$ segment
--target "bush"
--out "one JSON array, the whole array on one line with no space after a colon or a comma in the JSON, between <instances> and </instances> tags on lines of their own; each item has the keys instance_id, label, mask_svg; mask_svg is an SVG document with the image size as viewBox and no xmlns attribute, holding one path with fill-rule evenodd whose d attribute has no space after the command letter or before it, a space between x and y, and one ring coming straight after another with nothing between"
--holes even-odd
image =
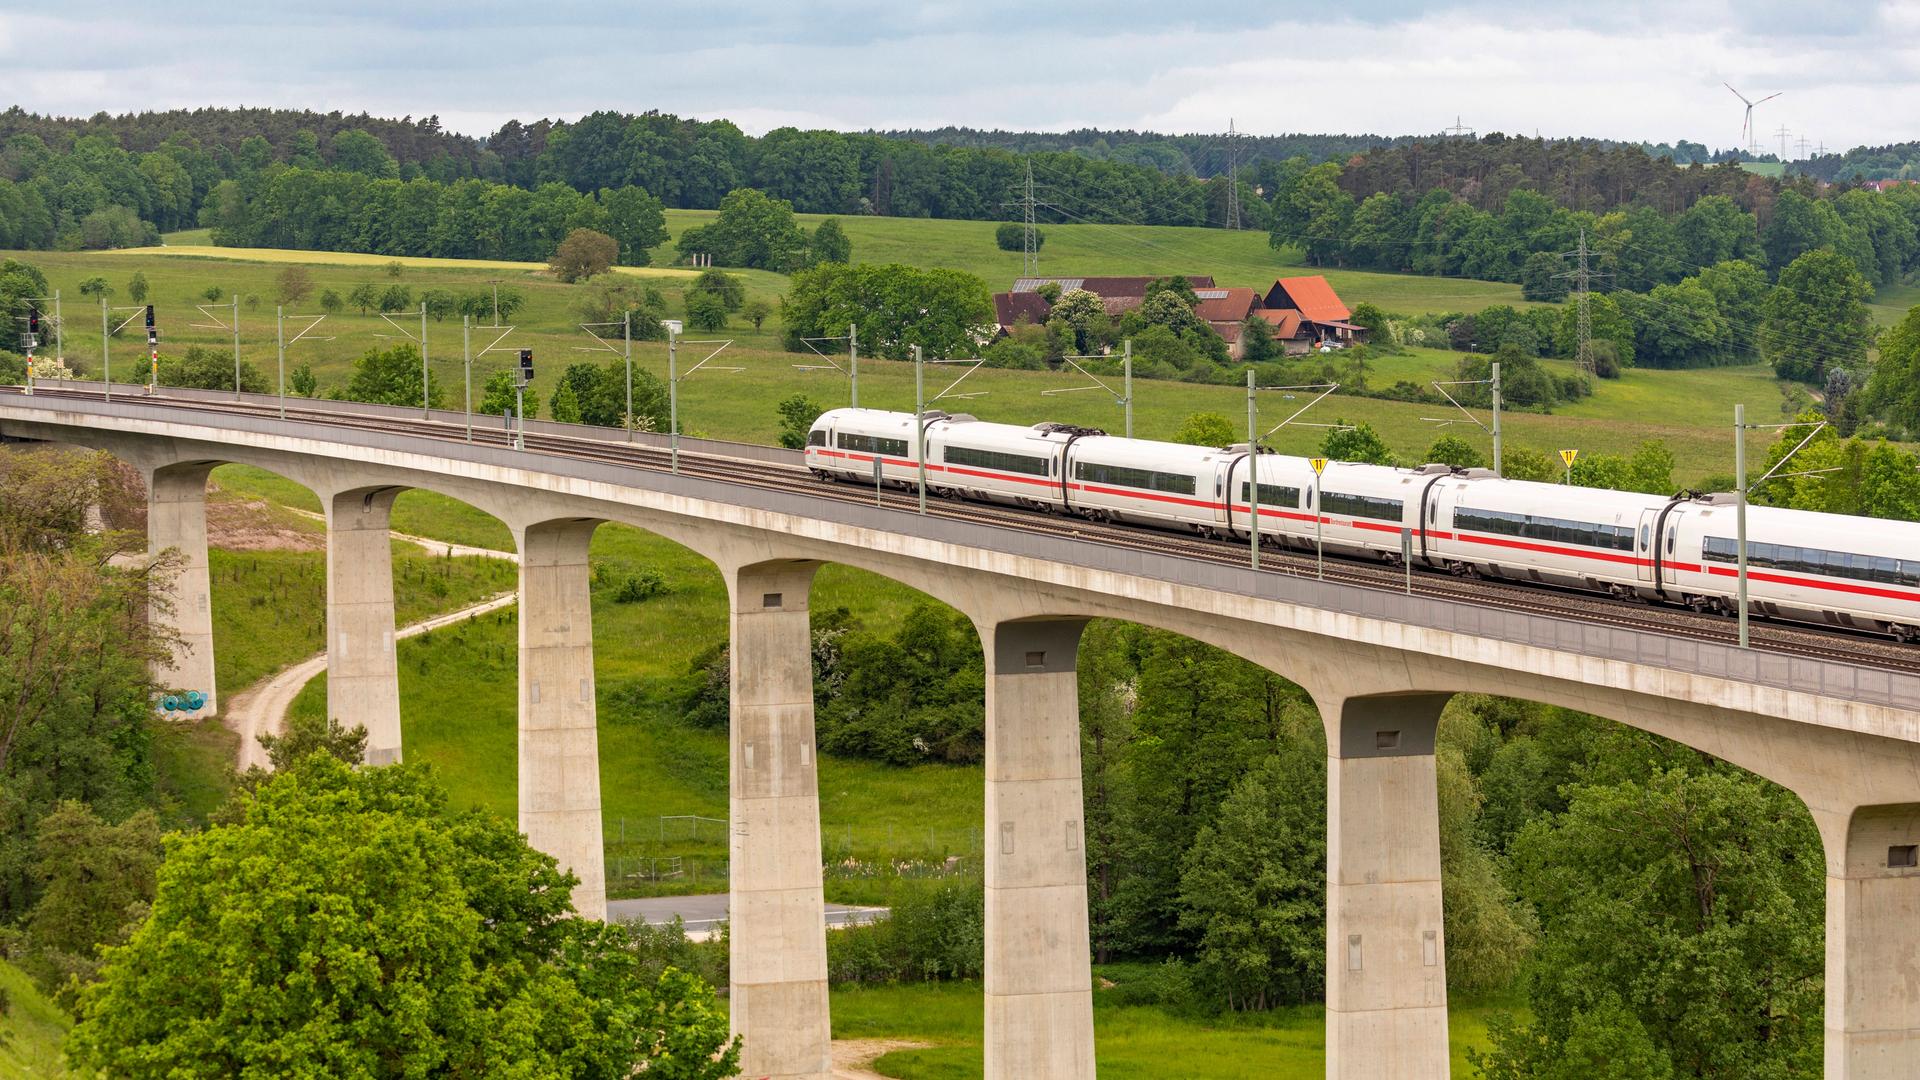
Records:
<instances>
[{"instance_id":1,"label":"bush","mask_svg":"<svg viewBox=\"0 0 1920 1080\"><path fill-rule=\"evenodd\" d=\"M1025 228L1023 223L1002 223L996 228L995 239L997 247L1004 251L1025 251L1024 234ZM1044 232L1036 227L1034 231L1034 247L1036 252L1044 245Z\"/></svg>"},{"instance_id":2,"label":"bush","mask_svg":"<svg viewBox=\"0 0 1920 1080\"><path fill-rule=\"evenodd\" d=\"M690 328L702 331L717 331L725 328L727 320L727 310L723 301L713 293L702 291L688 291L684 298L687 321Z\"/></svg>"},{"instance_id":3,"label":"bush","mask_svg":"<svg viewBox=\"0 0 1920 1080\"><path fill-rule=\"evenodd\" d=\"M870 924L843 929L828 935L828 965L830 982L868 984L978 978L983 969L984 941L984 893L980 881L970 880L929 887L901 887L892 898L890 915Z\"/></svg>"},{"instance_id":4,"label":"bush","mask_svg":"<svg viewBox=\"0 0 1920 1080\"><path fill-rule=\"evenodd\" d=\"M709 268L702 271L686 291L690 294L696 291L710 293L720 299L728 313L740 311L745 302L746 294L744 283L737 277L715 268Z\"/></svg>"},{"instance_id":5,"label":"bush","mask_svg":"<svg viewBox=\"0 0 1920 1080\"><path fill-rule=\"evenodd\" d=\"M626 577L615 592L613 598L614 602L623 604L642 602L653 597L665 594L669 590L666 580L658 571L651 568L644 568Z\"/></svg>"}]
</instances>

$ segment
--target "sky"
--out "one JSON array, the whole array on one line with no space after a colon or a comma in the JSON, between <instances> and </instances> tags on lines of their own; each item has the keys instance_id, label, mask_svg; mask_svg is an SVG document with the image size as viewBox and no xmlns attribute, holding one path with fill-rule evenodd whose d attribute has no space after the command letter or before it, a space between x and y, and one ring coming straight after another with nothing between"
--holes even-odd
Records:
<instances>
[{"instance_id":1,"label":"sky","mask_svg":"<svg viewBox=\"0 0 1920 1080\"><path fill-rule=\"evenodd\" d=\"M599 109L730 119L755 135L785 124L846 130L955 126L1040 130L1098 127L1184 132L1316 133L1430 134L1458 121L1478 131L1739 145L1743 107L1722 82L1754 98L1782 92L1755 112L1764 150L1779 151L1778 127L1788 127L1787 156L1800 157L1799 139L1831 149L1920 139L1920 0L1665 0L1418 3L1407 0L1201 5L1125 0L1079 5L983 0L880 4L851 0L696 0L506 3L489 0L317 0L299 5L110 0L50 4L0 0L0 103L63 116L181 107L250 105L440 117L444 127L482 136L508 119L571 118Z\"/></svg>"}]
</instances>

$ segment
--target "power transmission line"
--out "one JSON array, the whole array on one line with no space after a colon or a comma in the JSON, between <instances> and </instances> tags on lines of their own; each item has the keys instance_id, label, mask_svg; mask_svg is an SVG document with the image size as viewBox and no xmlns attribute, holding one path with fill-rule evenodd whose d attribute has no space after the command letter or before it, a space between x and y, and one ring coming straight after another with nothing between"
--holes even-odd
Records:
<instances>
[{"instance_id":1,"label":"power transmission line","mask_svg":"<svg viewBox=\"0 0 1920 1080\"><path fill-rule=\"evenodd\" d=\"M1237 230L1241 228L1241 210L1237 179L1237 168L1240 151L1240 142L1244 135L1236 130L1232 119L1230 117L1229 130L1223 137L1227 143L1229 164L1228 177L1229 181L1225 219L1225 227L1230 230Z\"/></svg>"},{"instance_id":2,"label":"power transmission line","mask_svg":"<svg viewBox=\"0 0 1920 1080\"><path fill-rule=\"evenodd\" d=\"M1026 164L1023 204L1023 277L1037 276L1038 269L1034 187L1031 155L1029 155Z\"/></svg>"}]
</instances>

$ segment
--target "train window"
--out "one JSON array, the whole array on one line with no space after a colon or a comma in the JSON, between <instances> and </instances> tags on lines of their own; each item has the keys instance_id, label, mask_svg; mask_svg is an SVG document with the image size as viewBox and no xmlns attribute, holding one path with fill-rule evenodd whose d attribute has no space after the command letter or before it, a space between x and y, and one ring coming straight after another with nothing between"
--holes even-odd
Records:
<instances>
[{"instance_id":1,"label":"train window","mask_svg":"<svg viewBox=\"0 0 1920 1080\"><path fill-rule=\"evenodd\" d=\"M1399 500L1334 492L1323 492L1322 509L1327 513L1383 520L1401 520L1405 505Z\"/></svg>"},{"instance_id":2,"label":"train window","mask_svg":"<svg viewBox=\"0 0 1920 1080\"><path fill-rule=\"evenodd\" d=\"M1646 550L1650 546L1651 532L1650 526L1642 524L1640 531L1640 546L1642 550Z\"/></svg>"},{"instance_id":3,"label":"train window","mask_svg":"<svg viewBox=\"0 0 1920 1080\"><path fill-rule=\"evenodd\" d=\"M1428 524L1433 525L1437 523L1438 504L1436 502L1429 504L1428 517Z\"/></svg>"},{"instance_id":4,"label":"train window","mask_svg":"<svg viewBox=\"0 0 1920 1080\"><path fill-rule=\"evenodd\" d=\"M1456 507L1453 518L1456 528L1613 550L1630 551L1634 549L1634 531L1629 527L1588 523L1498 511L1477 510L1465 507Z\"/></svg>"},{"instance_id":5,"label":"train window","mask_svg":"<svg viewBox=\"0 0 1920 1080\"><path fill-rule=\"evenodd\" d=\"M827 443L825 429L814 429L809 432L807 441L807 445L811 447L824 447Z\"/></svg>"},{"instance_id":6,"label":"train window","mask_svg":"<svg viewBox=\"0 0 1920 1080\"><path fill-rule=\"evenodd\" d=\"M896 457L904 457L908 455L908 440L869 436L843 432L838 435L839 449Z\"/></svg>"},{"instance_id":7,"label":"train window","mask_svg":"<svg viewBox=\"0 0 1920 1080\"><path fill-rule=\"evenodd\" d=\"M1300 505L1301 490L1296 487L1262 483L1259 486L1259 501L1264 506L1275 507L1279 506L1296 507ZM1243 504L1249 500L1249 485L1243 480L1240 493L1240 499Z\"/></svg>"},{"instance_id":8,"label":"train window","mask_svg":"<svg viewBox=\"0 0 1920 1080\"><path fill-rule=\"evenodd\" d=\"M1050 469L1048 459L1012 453L949 445L945 451L946 463L1033 475L1046 475Z\"/></svg>"},{"instance_id":9,"label":"train window","mask_svg":"<svg viewBox=\"0 0 1920 1080\"><path fill-rule=\"evenodd\" d=\"M1677 538L1677 525L1670 525L1666 537L1666 553L1671 556L1675 553Z\"/></svg>"},{"instance_id":10,"label":"train window","mask_svg":"<svg viewBox=\"0 0 1920 1080\"><path fill-rule=\"evenodd\" d=\"M1761 543L1748 543L1748 561L1749 568L1775 569L1891 584L1920 586L1920 562L1883 557ZM1734 564L1738 562L1737 540L1730 538L1707 536L1704 540L1702 556L1704 561Z\"/></svg>"},{"instance_id":11,"label":"train window","mask_svg":"<svg viewBox=\"0 0 1920 1080\"><path fill-rule=\"evenodd\" d=\"M1079 460L1075 465L1075 477L1080 480L1177 494L1194 495L1198 489L1194 475L1163 472Z\"/></svg>"}]
</instances>

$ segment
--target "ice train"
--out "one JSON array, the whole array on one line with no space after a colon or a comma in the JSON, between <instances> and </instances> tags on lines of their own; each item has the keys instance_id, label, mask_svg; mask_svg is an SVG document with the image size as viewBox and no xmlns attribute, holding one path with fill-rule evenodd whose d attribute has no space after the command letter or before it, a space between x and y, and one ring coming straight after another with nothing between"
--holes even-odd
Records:
<instances>
[{"instance_id":1,"label":"ice train","mask_svg":"<svg viewBox=\"0 0 1920 1080\"><path fill-rule=\"evenodd\" d=\"M1097 430L1052 423L1018 426L929 412L924 437L931 494L1247 541L1255 481L1261 543L1312 551L1317 527L1326 552L1396 562L1409 550L1415 565L1509 581L1547 584L1730 613L1737 588L1735 509L1730 495L1658 496L1498 478L1487 470L1431 465L1409 469L1330 461L1317 485L1309 459L1264 452L1250 456L1244 444L1219 448L1114 437ZM1776 619L1862 630L1920 642L1920 524L1750 505L1748 512L1749 610ZM875 484L910 487L917 482L915 417L908 413L843 407L821 414L810 430L804 458L820 477Z\"/></svg>"}]
</instances>

